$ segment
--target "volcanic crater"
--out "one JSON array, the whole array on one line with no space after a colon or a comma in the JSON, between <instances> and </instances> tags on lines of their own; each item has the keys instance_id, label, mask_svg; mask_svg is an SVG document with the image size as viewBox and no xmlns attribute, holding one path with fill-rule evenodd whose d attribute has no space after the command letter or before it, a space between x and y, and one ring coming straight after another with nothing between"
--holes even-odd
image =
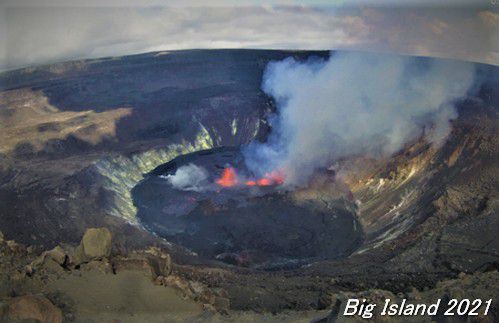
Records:
<instances>
[{"instance_id":1,"label":"volcanic crater","mask_svg":"<svg viewBox=\"0 0 499 323\"><path fill-rule=\"evenodd\" d=\"M329 52L301 52L254 50L176 51L165 55L148 54L70 63L2 73L0 77L0 132L5 139L0 146L0 229L8 240L47 250L60 244L77 246L87 228L106 227L113 233L113 254L120 257L151 246L158 246L169 253L175 265L175 277L208 284L213 290L226 290L231 310L278 311L317 309L336 305L327 303L345 291L384 290L394 294L424 291L442 296L439 282L477 273L479 277L497 276L499 243L497 114L499 81L496 66L477 65L477 74L483 82L479 91L455 104L459 117L452 122L452 132L442 146L432 146L423 138L409 144L388 159L375 160L363 155L338 163L343 169L343 181L320 174L325 183L315 183L304 190L288 190L276 180L265 186L246 185L256 180L245 168L239 147L254 141L265 141L271 131L267 119L276 109L274 102L261 91L263 70L270 61L292 57L305 60L310 56L329 57ZM191 164L205 169L207 176L195 186L172 187L171 176ZM18 280L5 284L30 262L16 255L15 260L23 259L13 274L3 269L0 273L0 297L20 293ZM241 177L238 185L226 187L217 182L231 167ZM485 284L475 288L490 297L495 280L484 279ZM290 271L268 272L288 268L298 268ZM460 278L455 282L460 284L469 280ZM421 58L422 63L437 61Z\"/></svg>"},{"instance_id":2,"label":"volcanic crater","mask_svg":"<svg viewBox=\"0 0 499 323\"><path fill-rule=\"evenodd\" d=\"M302 204L293 197L293 192L285 188L279 179L272 178L254 179L245 166L240 147L220 147L179 156L171 161L159 166L148 174L132 191L134 202L138 209L138 218L145 227L167 240L186 247L205 260L216 260L234 265L269 270L290 269L318 260L343 258L351 254L361 244L363 235L354 213L340 204L327 208L321 207L316 200ZM179 170L188 165L206 170L207 175L198 187L175 187L170 180Z\"/></svg>"}]
</instances>

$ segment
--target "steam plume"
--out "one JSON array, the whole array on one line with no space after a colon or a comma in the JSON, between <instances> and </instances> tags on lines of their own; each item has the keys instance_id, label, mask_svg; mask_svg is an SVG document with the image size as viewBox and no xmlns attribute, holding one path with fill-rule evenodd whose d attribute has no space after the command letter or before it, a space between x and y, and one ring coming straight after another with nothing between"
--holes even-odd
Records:
<instances>
[{"instance_id":1,"label":"steam plume","mask_svg":"<svg viewBox=\"0 0 499 323\"><path fill-rule=\"evenodd\" d=\"M247 167L258 175L278 168L286 173L286 185L303 185L317 167L325 167L336 159L357 154L370 154L376 156L387 156L399 150L405 143L418 137L425 128L429 140L436 144L442 143L450 132L450 120L457 117L453 102L465 95L472 85L474 78L474 65L469 63L387 55L347 52L333 53L329 60L311 59L305 62L299 62L290 57L282 61L269 63L264 73L262 89L276 100L279 112L270 119L272 131L266 143L253 143L244 150Z\"/></svg>"},{"instance_id":2,"label":"steam plume","mask_svg":"<svg viewBox=\"0 0 499 323\"><path fill-rule=\"evenodd\" d=\"M174 175L163 176L174 188L182 190L191 191L203 191L206 187L206 181L208 177L208 173L205 169L194 164L191 163L187 165L179 167Z\"/></svg>"}]
</instances>

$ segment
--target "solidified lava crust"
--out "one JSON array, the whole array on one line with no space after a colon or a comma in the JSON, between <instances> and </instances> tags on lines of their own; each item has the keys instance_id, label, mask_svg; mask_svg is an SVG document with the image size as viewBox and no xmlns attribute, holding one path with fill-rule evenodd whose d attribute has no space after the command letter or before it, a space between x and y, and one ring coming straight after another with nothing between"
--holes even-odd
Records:
<instances>
[{"instance_id":1,"label":"solidified lava crust","mask_svg":"<svg viewBox=\"0 0 499 323\"><path fill-rule=\"evenodd\" d=\"M355 217L351 212L339 206L328 210L320 210L310 205L299 205L291 198L290 193L278 185L259 187L238 186L226 188L216 184L216 180L227 166L233 167L243 174L248 174L238 148L218 148L211 150L198 152L182 156L158 167L133 189L132 193L140 221L149 229L169 241L183 246L198 254L201 259L221 261L233 265L271 270L295 268L313 261L344 258L358 248L362 241L362 233ZM167 179L181 167L186 165L195 165L204 169L209 174L202 189L177 189Z\"/></svg>"}]
</instances>

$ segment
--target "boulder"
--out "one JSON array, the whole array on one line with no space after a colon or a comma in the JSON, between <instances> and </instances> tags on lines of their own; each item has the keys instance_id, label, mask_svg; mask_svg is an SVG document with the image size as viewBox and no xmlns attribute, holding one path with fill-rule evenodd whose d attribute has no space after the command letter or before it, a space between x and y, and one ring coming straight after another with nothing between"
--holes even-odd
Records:
<instances>
[{"instance_id":1,"label":"boulder","mask_svg":"<svg viewBox=\"0 0 499 323\"><path fill-rule=\"evenodd\" d=\"M153 281L160 277L165 277L170 275L172 271L172 261L170 255L161 251L159 248L151 247L150 249L130 252L126 257L118 256L113 257L112 261L114 270L118 272L125 270L134 270L143 271L146 275L150 276Z\"/></svg>"},{"instance_id":2,"label":"boulder","mask_svg":"<svg viewBox=\"0 0 499 323\"><path fill-rule=\"evenodd\" d=\"M42 269L59 272L68 264L69 258L67 254L61 246L57 246L51 250L44 252L29 264L26 268L26 273L30 276L33 272L33 270L38 270Z\"/></svg>"},{"instance_id":3,"label":"boulder","mask_svg":"<svg viewBox=\"0 0 499 323\"><path fill-rule=\"evenodd\" d=\"M75 263L80 263L87 262L91 260L103 258L109 256L111 252L112 240L112 236L110 231L106 228L90 228L86 230L86 231L75 253Z\"/></svg>"},{"instance_id":4,"label":"boulder","mask_svg":"<svg viewBox=\"0 0 499 323\"><path fill-rule=\"evenodd\" d=\"M46 252L46 256L50 258L60 265L63 266L67 263L68 259L68 257L67 253L63 250L61 246L57 246L51 250Z\"/></svg>"},{"instance_id":5,"label":"boulder","mask_svg":"<svg viewBox=\"0 0 499 323\"><path fill-rule=\"evenodd\" d=\"M144 252L149 255L148 260L150 264L154 271L155 276L167 276L171 274L173 267L171 257L169 254L164 252L158 248L152 247Z\"/></svg>"},{"instance_id":6,"label":"boulder","mask_svg":"<svg viewBox=\"0 0 499 323\"><path fill-rule=\"evenodd\" d=\"M154 257L150 256L146 258L148 258L148 262L149 264L152 269L153 279L154 279L158 276L165 276L165 277L171 274L172 270L172 264L170 256L168 254L164 257Z\"/></svg>"},{"instance_id":7,"label":"boulder","mask_svg":"<svg viewBox=\"0 0 499 323\"><path fill-rule=\"evenodd\" d=\"M51 303L48 299L42 296L34 295L26 295L24 296L16 297L9 300L2 313L1 321L12 322L23 322L30 321L28 322L53 323L57 323L62 322L62 311Z\"/></svg>"}]
</instances>

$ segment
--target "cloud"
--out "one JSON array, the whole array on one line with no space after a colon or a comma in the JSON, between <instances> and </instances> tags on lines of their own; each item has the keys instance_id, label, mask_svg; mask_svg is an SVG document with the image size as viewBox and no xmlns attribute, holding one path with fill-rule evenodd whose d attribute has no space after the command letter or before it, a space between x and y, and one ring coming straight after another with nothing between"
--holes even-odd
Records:
<instances>
[{"instance_id":1,"label":"cloud","mask_svg":"<svg viewBox=\"0 0 499 323\"><path fill-rule=\"evenodd\" d=\"M122 7L116 6L108 7L42 6L43 2L33 5L13 5L0 7L0 69L4 69L74 59L124 55L150 51L198 48L252 48L297 49L349 49L440 56L498 64L497 58L497 42L492 42L497 32L493 25L497 15L480 7L423 8L385 7L374 8L335 6L326 7L288 6L255 6L202 8L198 7L156 7L154 0L148 7Z\"/></svg>"},{"instance_id":2,"label":"cloud","mask_svg":"<svg viewBox=\"0 0 499 323\"><path fill-rule=\"evenodd\" d=\"M316 169L326 167L338 159L355 155L388 156L402 148L405 143L416 139L425 131L429 140L437 145L442 143L450 131L449 121L457 116L453 105L454 101L464 96L474 82L474 64L439 60L423 60L410 57L352 52L333 53L329 61L317 60L298 62L291 58L282 61L270 63L266 68L262 88L277 101L278 112L271 120L273 129L266 143L252 143L244 150L245 162L256 175L279 169L286 174L286 185L304 185Z\"/></svg>"}]
</instances>

